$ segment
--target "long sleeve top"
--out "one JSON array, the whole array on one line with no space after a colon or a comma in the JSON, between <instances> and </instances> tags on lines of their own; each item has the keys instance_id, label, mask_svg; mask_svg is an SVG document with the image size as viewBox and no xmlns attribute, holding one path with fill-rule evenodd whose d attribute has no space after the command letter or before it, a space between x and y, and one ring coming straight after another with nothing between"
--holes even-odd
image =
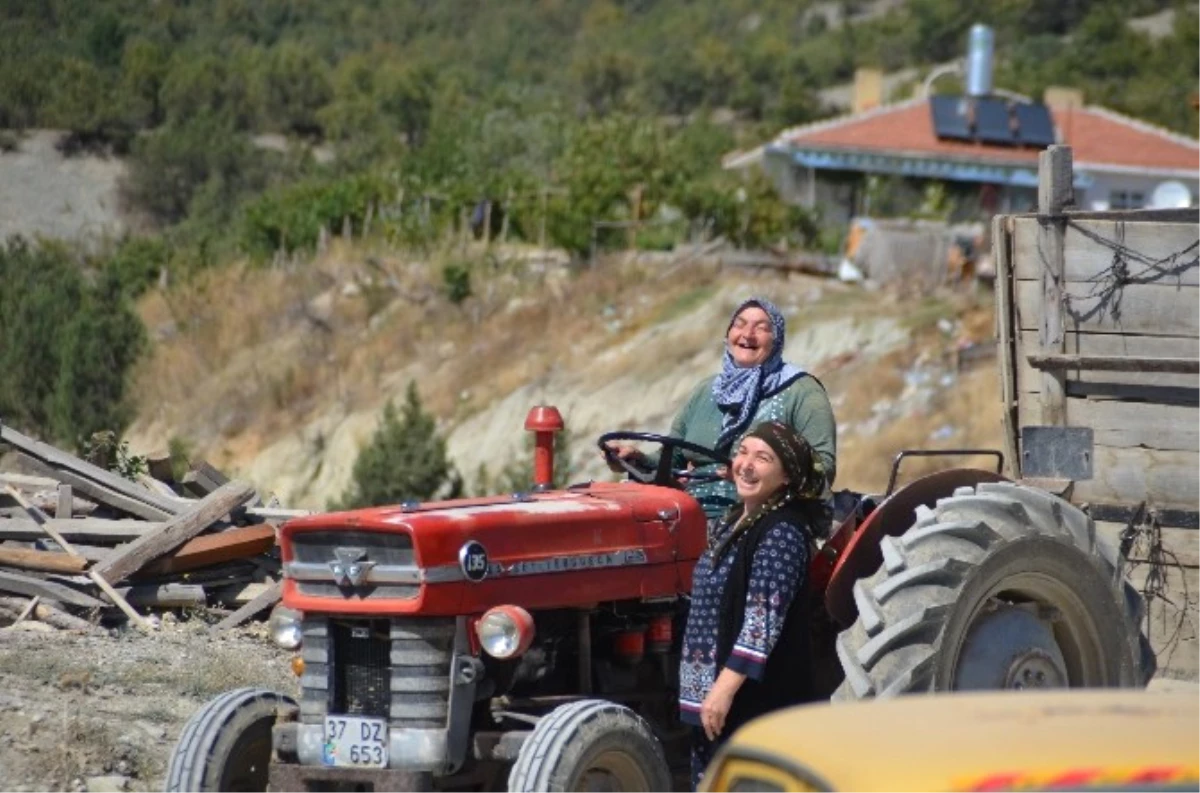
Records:
<instances>
[{"instance_id":1,"label":"long sleeve top","mask_svg":"<svg viewBox=\"0 0 1200 793\"><path fill-rule=\"evenodd\" d=\"M754 553L744 606L744 622L724 665L754 680L761 680L765 672L767 660L778 640L790 607L804 583L808 560L808 545L804 531L789 523L779 523L766 532ZM694 569L691 604L682 645L679 700L682 721L698 725L700 707L719 673L716 662L718 635L723 616L721 612L723 597L733 569L736 553L725 553L714 568L714 551L711 547L702 554ZM718 536L710 546L720 545Z\"/></svg>"}]
</instances>

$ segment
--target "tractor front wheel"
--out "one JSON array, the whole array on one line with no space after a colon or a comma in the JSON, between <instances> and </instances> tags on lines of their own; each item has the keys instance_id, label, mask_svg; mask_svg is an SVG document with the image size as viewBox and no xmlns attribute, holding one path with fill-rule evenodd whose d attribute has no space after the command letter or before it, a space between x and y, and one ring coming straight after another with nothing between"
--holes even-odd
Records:
<instances>
[{"instance_id":1,"label":"tractor front wheel","mask_svg":"<svg viewBox=\"0 0 1200 793\"><path fill-rule=\"evenodd\" d=\"M626 707L602 700L580 700L557 708L541 719L522 747L510 774L508 791L647 791L671 789L671 778L661 745L642 718Z\"/></svg>"},{"instance_id":2,"label":"tractor front wheel","mask_svg":"<svg viewBox=\"0 0 1200 793\"><path fill-rule=\"evenodd\" d=\"M916 510L916 524L900 537L885 537L881 543L883 565L873 576L856 582L853 591L859 619L838 637L835 647L846 677L833 700L849 700L930 691L1080 687L1143 687L1154 672L1154 659L1140 630L1144 604L1138 592L1121 576L1117 550L1097 535L1091 518L1067 502L1041 490L1010 483L988 483L957 489L953 496Z\"/></svg>"},{"instance_id":3,"label":"tractor front wheel","mask_svg":"<svg viewBox=\"0 0 1200 793\"><path fill-rule=\"evenodd\" d=\"M210 701L188 720L171 755L164 790L169 791L266 791L272 747L271 732L280 705L296 705L290 697L262 688L243 688L223 693Z\"/></svg>"}]
</instances>

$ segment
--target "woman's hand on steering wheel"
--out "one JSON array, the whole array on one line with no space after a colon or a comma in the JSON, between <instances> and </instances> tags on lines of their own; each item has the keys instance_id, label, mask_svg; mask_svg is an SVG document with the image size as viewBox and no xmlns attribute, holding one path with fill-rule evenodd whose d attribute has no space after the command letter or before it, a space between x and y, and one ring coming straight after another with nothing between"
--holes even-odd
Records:
<instances>
[{"instance_id":1,"label":"woman's hand on steering wheel","mask_svg":"<svg viewBox=\"0 0 1200 793\"><path fill-rule=\"evenodd\" d=\"M630 479L643 483L680 488L686 485L715 481L726 477L731 462L715 450L679 438L651 433L621 431L602 434L598 440L598 445L610 468L615 471L627 473ZM672 464L676 449L682 449L709 460L721 467L717 472L693 473L696 465L690 460L687 469L673 469ZM614 445L614 441L628 440L655 443L662 447L657 465L653 471L646 470L650 463L645 455L630 445Z\"/></svg>"}]
</instances>

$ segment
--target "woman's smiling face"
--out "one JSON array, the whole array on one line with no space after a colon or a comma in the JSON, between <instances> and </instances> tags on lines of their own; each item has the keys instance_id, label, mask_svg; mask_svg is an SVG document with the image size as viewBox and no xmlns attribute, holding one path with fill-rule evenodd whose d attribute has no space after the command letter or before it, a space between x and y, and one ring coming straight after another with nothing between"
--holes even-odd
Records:
<instances>
[{"instance_id":1,"label":"woman's smiling face","mask_svg":"<svg viewBox=\"0 0 1200 793\"><path fill-rule=\"evenodd\" d=\"M746 505L747 513L762 504L786 483L786 475L781 461L767 442L757 437L749 436L742 441L732 462L733 479L739 496Z\"/></svg>"},{"instance_id":2,"label":"woman's smiling face","mask_svg":"<svg viewBox=\"0 0 1200 793\"><path fill-rule=\"evenodd\" d=\"M734 319L727 334L727 345L734 362L738 367L747 368L761 365L771 354L775 341L773 325L769 316L761 307L751 305L739 312Z\"/></svg>"}]
</instances>

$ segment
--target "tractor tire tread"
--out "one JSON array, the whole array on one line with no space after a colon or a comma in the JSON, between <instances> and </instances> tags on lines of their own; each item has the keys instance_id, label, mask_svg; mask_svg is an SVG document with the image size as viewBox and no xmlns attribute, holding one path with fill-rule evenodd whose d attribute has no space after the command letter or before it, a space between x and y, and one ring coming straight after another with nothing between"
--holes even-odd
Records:
<instances>
[{"instance_id":1,"label":"tractor tire tread","mask_svg":"<svg viewBox=\"0 0 1200 793\"><path fill-rule=\"evenodd\" d=\"M651 789L657 789L655 784L667 786L670 779L663 750L646 722L630 709L607 700L586 699L558 707L542 718L522 747L517 760L510 772L508 790L513 791L553 791L563 789L555 778L560 770L553 758L562 757L570 744L581 738L585 729L592 725L605 724L631 732L651 746L660 768L660 779L651 781Z\"/></svg>"},{"instance_id":2,"label":"tractor tire tread","mask_svg":"<svg viewBox=\"0 0 1200 793\"><path fill-rule=\"evenodd\" d=\"M208 702L188 720L170 756L164 791L204 791L206 766L219 739L222 730L245 706L264 701L270 701L279 705L296 703L291 698L268 689L253 687L245 687L224 692Z\"/></svg>"},{"instance_id":3,"label":"tractor tire tread","mask_svg":"<svg viewBox=\"0 0 1200 793\"><path fill-rule=\"evenodd\" d=\"M917 506L913 525L903 535L883 537L879 543L883 562L875 573L854 583L853 592L860 618L837 637L836 650L846 676L832 697L836 702L932 690L934 663L947 620L971 574L997 547L1035 534L1081 551L1110 586L1119 608L1126 614L1134 630L1140 629L1144 608L1142 597L1132 586L1120 579L1116 558L1086 513L1049 493L1013 483L983 483L975 487L959 488L932 506ZM1152 673L1153 665L1147 666L1144 635L1139 658L1135 660L1144 676Z\"/></svg>"}]
</instances>

